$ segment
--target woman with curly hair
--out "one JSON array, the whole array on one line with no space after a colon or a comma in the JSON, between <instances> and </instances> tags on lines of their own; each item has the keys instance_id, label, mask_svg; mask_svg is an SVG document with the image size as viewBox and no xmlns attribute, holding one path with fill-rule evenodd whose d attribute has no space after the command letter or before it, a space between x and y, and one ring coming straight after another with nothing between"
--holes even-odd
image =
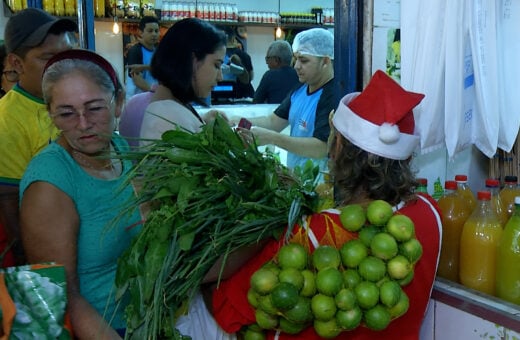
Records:
<instances>
[{"instance_id":1,"label":"woman with curly hair","mask_svg":"<svg viewBox=\"0 0 520 340\"><path fill-rule=\"evenodd\" d=\"M347 94L340 102L337 110L331 120L331 135L328 142L330 174L334 182L335 199L337 208L316 213L306 218L293 231L291 242L299 242L312 252L319 245L330 245L340 248L346 240L358 238L357 232L351 232L341 227L340 208L350 204L359 204L365 207L375 200L384 200L391 204L395 213L408 216L415 224L415 236L423 246L423 254L414 267L414 278L402 289L409 298L409 308L405 314L392 320L384 330L377 331L363 325L351 330L342 329L338 326L330 331L338 334L337 338L368 339L380 338L389 339L419 339L420 328L426 313L435 276L440 249L441 233L441 224L438 206L430 196L413 192L418 185L410 165L411 156L419 144L419 136L414 134L415 123L412 110L422 99L424 95L406 91L382 71L377 71L363 92ZM221 283L213 295L213 308L217 322L228 332L237 332L244 326L256 323L255 311L248 301L251 276L265 263L273 258L285 242L284 239L268 243L261 253L243 267L231 278ZM271 331L268 335L268 339L321 339L312 325L295 335Z\"/></svg>"}]
</instances>

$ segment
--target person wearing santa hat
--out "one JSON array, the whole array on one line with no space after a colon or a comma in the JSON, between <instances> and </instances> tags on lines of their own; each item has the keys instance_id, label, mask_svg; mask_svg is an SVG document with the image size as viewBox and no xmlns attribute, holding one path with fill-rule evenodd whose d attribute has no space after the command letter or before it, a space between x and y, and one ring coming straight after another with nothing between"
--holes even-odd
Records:
<instances>
[{"instance_id":1,"label":"person wearing santa hat","mask_svg":"<svg viewBox=\"0 0 520 340\"><path fill-rule=\"evenodd\" d=\"M338 330L338 338L369 339L381 338L390 339L419 339L421 325L427 310L439 258L442 228L439 209L436 203L429 195L414 192L418 184L410 165L410 160L419 143L419 136L414 134L415 125L412 109L420 103L424 95L407 91L382 71L377 71L363 92L349 94L342 98L336 111L330 120L331 132L328 142L330 171L335 185L336 209L331 209L308 216L293 231L291 242L299 242L312 251L319 245L327 244L340 248L346 240L357 238L357 234L342 229L339 217L341 206L357 203L366 206L374 200L385 200L394 206L394 210L409 217L415 223L415 235L423 247L423 254L414 267L414 278L403 289L409 299L409 308L405 314L392 320L384 330L375 331L362 324L353 330ZM228 279L222 282L213 294L213 307L215 318L221 327L229 333L238 332L245 326L255 324L255 310L248 302L247 295L250 285L250 278L256 270L275 256L284 242L283 238L269 242L259 254ZM295 335L272 331L268 333L268 339L321 339L312 326Z\"/></svg>"}]
</instances>

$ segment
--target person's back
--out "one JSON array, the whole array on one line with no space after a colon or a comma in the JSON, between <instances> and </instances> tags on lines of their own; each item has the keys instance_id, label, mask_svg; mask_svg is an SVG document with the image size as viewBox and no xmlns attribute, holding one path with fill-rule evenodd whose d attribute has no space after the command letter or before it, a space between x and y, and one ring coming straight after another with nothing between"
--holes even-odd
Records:
<instances>
[{"instance_id":1,"label":"person's back","mask_svg":"<svg viewBox=\"0 0 520 340\"><path fill-rule=\"evenodd\" d=\"M118 128L120 135L123 136L131 147L138 147L141 128L145 111L153 96L154 91L146 91L148 92L139 93L131 97L126 103L120 118Z\"/></svg>"},{"instance_id":2,"label":"person's back","mask_svg":"<svg viewBox=\"0 0 520 340\"><path fill-rule=\"evenodd\" d=\"M413 264L413 278L403 289L409 299L409 306L405 314L393 319L385 329L376 331L362 325L346 332L339 332L335 339L347 338L368 340L377 338L414 340L419 339L421 325L426 312L435 277L440 250L442 225L439 208L435 200L426 194L414 194L417 183L409 162L412 154L419 145L419 136L414 135L415 125L412 109L423 99L424 95L406 91L379 70L364 91L345 95L331 120L332 131L329 141L330 172L334 182L334 197L337 208L319 212L305 218L303 222L293 228L291 241L302 243L312 250L322 243L340 248L347 240L359 238L360 234L341 227L340 209L347 205L359 205L365 208L377 200L384 200L395 211L410 218L414 224L416 237L423 249L421 258ZM287 239L283 237L279 240L268 243L261 252L243 266L229 279L222 281L213 295L213 304L216 321L228 332L238 331L242 326L255 323L255 311L248 300L251 276L263 265L274 257ZM269 332L267 339L296 339L315 340L322 339L311 325L298 334L290 334Z\"/></svg>"},{"instance_id":3,"label":"person's back","mask_svg":"<svg viewBox=\"0 0 520 340\"><path fill-rule=\"evenodd\" d=\"M42 85L41 81L45 60L62 51L72 48L76 42L72 32L77 30L77 24L67 19L58 19L41 10L29 8L16 13L6 24L4 36L8 61L14 68L19 77L19 81L0 101L0 197L0 209L1 219L4 223L10 239L14 241L18 239L18 185L27 165L33 156L57 136L59 132L52 124L42 97ZM23 263L23 253L18 241L12 247L16 254L18 263Z\"/></svg>"},{"instance_id":4,"label":"person's back","mask_svg":"<svg viewBox=\"0 0 520 340\"><path fill-rule=\"evenodd\" d=\"M292 61L292 49L289 43L283 40L276 40L270 44L266 54L265 60L269 69L263 76L257 89L256 88L253 103L280 103L299 83L298 75L291 65Z\"/></svg>"},{"instance_id":5,"label":"person's back","mask_svg":"<svg viewBox=\"0 0 520 340\"><path fill-rule=\"evenodd\" d=\"M252 60L249 54L245 50L235 31L229 27L225 27L224 29L227 35L228 40L227 44L226 55L224 61L224 65L226 65L223 71L223 80L230 80L235 82L235 88L234 90L235 98L239 99L244 98L253 98L254 94L254 89L251 82L252 82L254 76Z\"/></svg>"}]
</instances>

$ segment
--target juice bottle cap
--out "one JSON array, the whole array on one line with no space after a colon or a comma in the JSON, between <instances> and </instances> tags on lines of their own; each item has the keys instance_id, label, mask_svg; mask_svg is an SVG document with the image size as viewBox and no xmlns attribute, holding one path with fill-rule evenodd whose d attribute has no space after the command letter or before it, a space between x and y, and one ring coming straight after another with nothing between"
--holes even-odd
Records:
<instances>
[{"instance_id":1,"label":"juice bottle cap","mask_svg":"<svg viewBox=\"0 0 520 340\"><path fill-rule=\"evenodd\" d=\"M427 185L427 181L428 182L426 178L417 178L417 182L421 185Z\"/></svg>"},{"instance_id":2,"label":"juice bottle cap","mask_svg":"<svg viewBox=\"0 0 520 340\"><path fill-rule=\"evenodd\" d=\"M516 205L520 205L520 196L516 196L514 200L514 204Z\"/></svg>"},{"instance_id":3,"label":"juice bottle cap","mask_svg":"<svg viewBox=\"0 0 520 340\"><path fill-rule=\"evenodd\" d=\"M445 186L444 186L446 190L456 190L457 188L457 182L452 180L446 180L445 182Z\"/></svg>"},{"instance_id":4,"label":"juice bottle cap","mask_svg":"<svg viewBox=\"0 0 520 340\"><path fill-rule=\"evenodd\" d=\"M517 176L507 175L509 176L505 176L504 181L506 183L510 183L517 184L518 180Z\"/></svg>"},{"instance_id":5,"label":"juice bottle cap","mask_svg":"<svg viewBox=\"0 0 520 340\"><path fill-rule=\"evenodd\" d=\"M478 190L477 195L478 200L490 200L491 198L491 192L489 191L479 191Z\"/></svg>"},{"instance_id":6,"label":"juice bottle cap","mask_svg":"<svg viewBox=\"0 0 520 340\"><path fill-rule=\"evenodd\" d=\"M500 185L500 183L498 179L494 179L488 178L487 180L486 178L485 185L487 187L499 187Z\"/></svg>"},{"instance_id":7,"label":"juice bottle cap","mask_svg":"<svg viewBox=\"0 0 520 340\"><path fill-rule=\"evenodd\" d=\"M467 175L466 175L459 174L455 176L455 181L462 182L464 182L468 180Z\"/></svg>"}]
</instances>

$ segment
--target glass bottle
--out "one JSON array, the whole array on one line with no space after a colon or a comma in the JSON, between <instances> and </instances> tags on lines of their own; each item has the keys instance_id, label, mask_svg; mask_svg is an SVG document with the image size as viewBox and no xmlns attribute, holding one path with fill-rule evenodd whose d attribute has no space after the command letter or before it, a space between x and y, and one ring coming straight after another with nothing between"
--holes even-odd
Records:
<instances>
[{"instance_id":1,"label":"glass bottle","mask_svg":"<svg viewBox=\"0 0 520 340\"><path fill-rule=\"evenodd\" d=\"M460 192L464 198L465 197L467 201L468 206L469 206L471 211L475 210L476 204L476 199L474 194L468 184L468 179L467 175L460 174L455 176L455 181L457 182L459 194Z\"/></svg>"},{"instance_id":2,"label":"glass bottle","mask_svg":"<svg viewBox=\"0 0 520 340\"><path fill-rule=\"evenodd\" d=\"M503 205L501 201L499 193L500 191L500 182L498 179L494 179L488 178L485 182L486 190L491 191L491 205L495 210L503 227L507 223L508 219L507 211L503 210Z\"/></svg>"},{"instance_id":3,"label":"glass bottle","mask_svg":"<svg viewBox=\"0 0 520 340\"><path fill-rule=\"evenodd\" d=\"M499 245L497 260L496 285L496 295L500 298L513 303L520 304L520 196L516 196L514 202L514 210L513 214L505 226Z\"/></svg>"},{"instance_id":4,"label":"glass bottle","mask_svg":"<svg viewBox=\"0 0 520 340\"><path fill-rule=\"evenodd\" d=\"M64 0L54 0L54 15L57 16L64 16L65 14L65 7Z\"/></svg>"},{"instance_id":5,"label":"glass bottle","mask_svg":"<svg viewBox=\"0 0 520 340\"><path fill-rule=\"evenodd\" d=\"M477 206L472 214L464 224L461 235L460 242L460 253L459 278L461 283L469 288L477 290L490 295L495 295L496 272L498 245L503 232L501 223L491 203L491 191L479 191L477 194Z\"/></svg>"},{"instance_id":6,"label":"glass bottle","mask_svg":"<svg viewBox=\"0 0 520 340\"><path fill-rule=\"evenodd\" d=\"M417 178L418 185L416 189L416 192L428 193L427 186L428 182L426 178Z\"/></svg>"},{"instance_id":7,"label":"glass bottle","mask_svg":"<svg viewBox=\"0 0 520 340\"><path fill-rule=\"evenodd\" d=\"M509 218L511 217L515 209L515 197L520 195L520 189L518 186L518 181L517 176L505 176L504 181L504 186L499 194L502 205L503 210L505 210Z\"/></svg>"},{"instance_id":8,"label":"glass bottle","mask_svg":"<svg viewBox=\"0 0 520 340\"><path fill-rule=\"evenodd\" d=\"M455 282L459 282L459 263L460 237L464 224L469 217L470 213L463 198L457 190L457 182L449 180L445 182L444 195L437 201L441 212L443 224L442 227L442 245L437 274L442 277Z\"/></svg>"}]
</instances>

